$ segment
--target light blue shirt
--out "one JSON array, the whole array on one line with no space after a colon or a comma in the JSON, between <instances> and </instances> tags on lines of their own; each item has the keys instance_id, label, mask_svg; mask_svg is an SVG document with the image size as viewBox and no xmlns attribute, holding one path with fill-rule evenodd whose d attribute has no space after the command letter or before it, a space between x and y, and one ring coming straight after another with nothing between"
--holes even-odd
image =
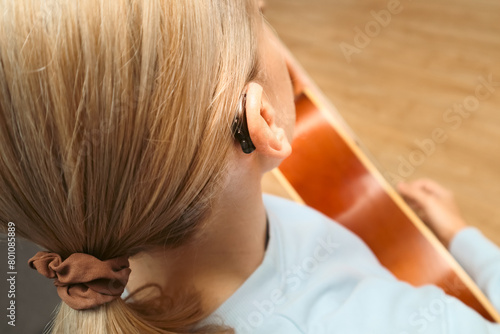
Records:
<instances>
[{"instance_id":1,"label":"light blue shirt","mask_svg":"<svg viewBox=\"0 0 500 334\"><path fill-rule=\"evenodd\" d=\"M416 288L398 280L386 269L382 267L369 248L353 233L314 210L280 198L264 195L264 202L268 213L270 228L269 244L262 263L237 291L212 314L204 323L225 324L235 329L237 333L281 333L285 334L304 333L369 333L392 334L428 333L500 333L500 325L490 323L458 300L444 294L442 290L434 286ZM473 228L467 228L459 233L451 243L451 252L469 273L498 309L500 309L500 250Z\"/></svg>"}]
</instances>

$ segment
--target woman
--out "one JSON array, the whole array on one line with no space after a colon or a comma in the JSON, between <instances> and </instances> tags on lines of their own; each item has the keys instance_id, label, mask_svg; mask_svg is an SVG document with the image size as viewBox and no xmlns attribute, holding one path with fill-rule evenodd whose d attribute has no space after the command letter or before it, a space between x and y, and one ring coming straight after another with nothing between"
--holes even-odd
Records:
<instances>
[{"instance_id":1,"label":"woman","mask_svg":"<svg viewBox=\"0 0 500 334\"><path fill-rule=\"evenodd\" d=\"M431 287L416 289L398 281L378 263L366 246L349 232L310 209L272 197L261 198L260 179L263 173L273 168L289 155L295 114L292 88L285 64L254 0L195 1L127 0L46 1L22 0L2 3L3 15L0 27L1 90L0 103L0 217L4 230L10 221L15 222L17 233L49 250L30 259L30 266L49 278L54 278L62 302L53 326L54 333L214 333L231 332L244 333L409 332L459 324L463 320L485 332L500 332L456 300L448 301L439 289ZM425 322L410 317L417 307L436 300L445 302L441 316ZM233 125L247 121L248 135L241 135ZM419 204L415 190L405 190ZM497 249L486 251L498 257Z\"/></svg>"}]
</instances>

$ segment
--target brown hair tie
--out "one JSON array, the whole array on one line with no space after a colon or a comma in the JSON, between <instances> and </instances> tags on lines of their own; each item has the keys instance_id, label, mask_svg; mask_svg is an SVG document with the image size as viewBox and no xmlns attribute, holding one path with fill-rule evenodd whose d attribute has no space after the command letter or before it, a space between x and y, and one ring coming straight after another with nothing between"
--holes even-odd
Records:
<instances>
[{"instance_id":1,"label":"brown hair tie","mask_svg":"<svg viewBox=\"0 0 500 334\"><path fill-rule=\"evenodd\" d=\"M54 278L54 284L57 288L58 294L63 301L72 308L76 310L82 310L94 308L112 301L120 297L123 292L128 280L131 270L129 266L128 256L121 257L102 261L91 255L82 253L75 253L71 255L63 261L59 255L55 253L45 252L39 252L28 261L29 266L48 278Z\"/></svg>"}]
</instances>

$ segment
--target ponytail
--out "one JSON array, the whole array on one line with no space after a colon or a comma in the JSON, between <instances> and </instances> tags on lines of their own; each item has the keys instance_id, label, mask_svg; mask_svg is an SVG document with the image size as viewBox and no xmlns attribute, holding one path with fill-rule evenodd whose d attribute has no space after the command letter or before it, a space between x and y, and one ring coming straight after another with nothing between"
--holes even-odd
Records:
<instances>
[{"instance_id":1,"label":"ponytail","mask_svg":"<svg viewBox=\"0 0 500 334\"><path fill-rule=\"evenodd\" d=\"M230 334L235 333L231 328L215 325L209 325L193 329L192 324L202 320L202 315L196 301L177 302L180 306L184 305L188 307L176 307L180 312L176 313L176 308L157 308L162 302L155 304L153 300L153 305L145 306L139 311L140 306L119 299L94 309L82 311L77 311L62 303L58 306L57 315L50 330L52 334L65 334L69 333L86 334L103 334L116 333L139 334L166 334L189 333L220 334Z\"/></svg>"}]
</instances>

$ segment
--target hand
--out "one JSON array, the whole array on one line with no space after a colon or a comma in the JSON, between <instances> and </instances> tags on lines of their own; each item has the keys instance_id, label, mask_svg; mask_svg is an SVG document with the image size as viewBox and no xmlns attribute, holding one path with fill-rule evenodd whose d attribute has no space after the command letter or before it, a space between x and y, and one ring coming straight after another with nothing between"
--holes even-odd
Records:
<instances>
[{"instance_id":1,"label":"hand","mask_svg":"<svg viewBox=\"0 0 500 334\"><path fill-rule=\"evenodd\" d=\"M458 207L455 202L453 193L431 180L427 179L421 179L411 182L398 184L398 190L409 205L417 214L434 232L447 248L453 238L459 231L467 226L460 213Z\"/></svg>"}]
</instances>

